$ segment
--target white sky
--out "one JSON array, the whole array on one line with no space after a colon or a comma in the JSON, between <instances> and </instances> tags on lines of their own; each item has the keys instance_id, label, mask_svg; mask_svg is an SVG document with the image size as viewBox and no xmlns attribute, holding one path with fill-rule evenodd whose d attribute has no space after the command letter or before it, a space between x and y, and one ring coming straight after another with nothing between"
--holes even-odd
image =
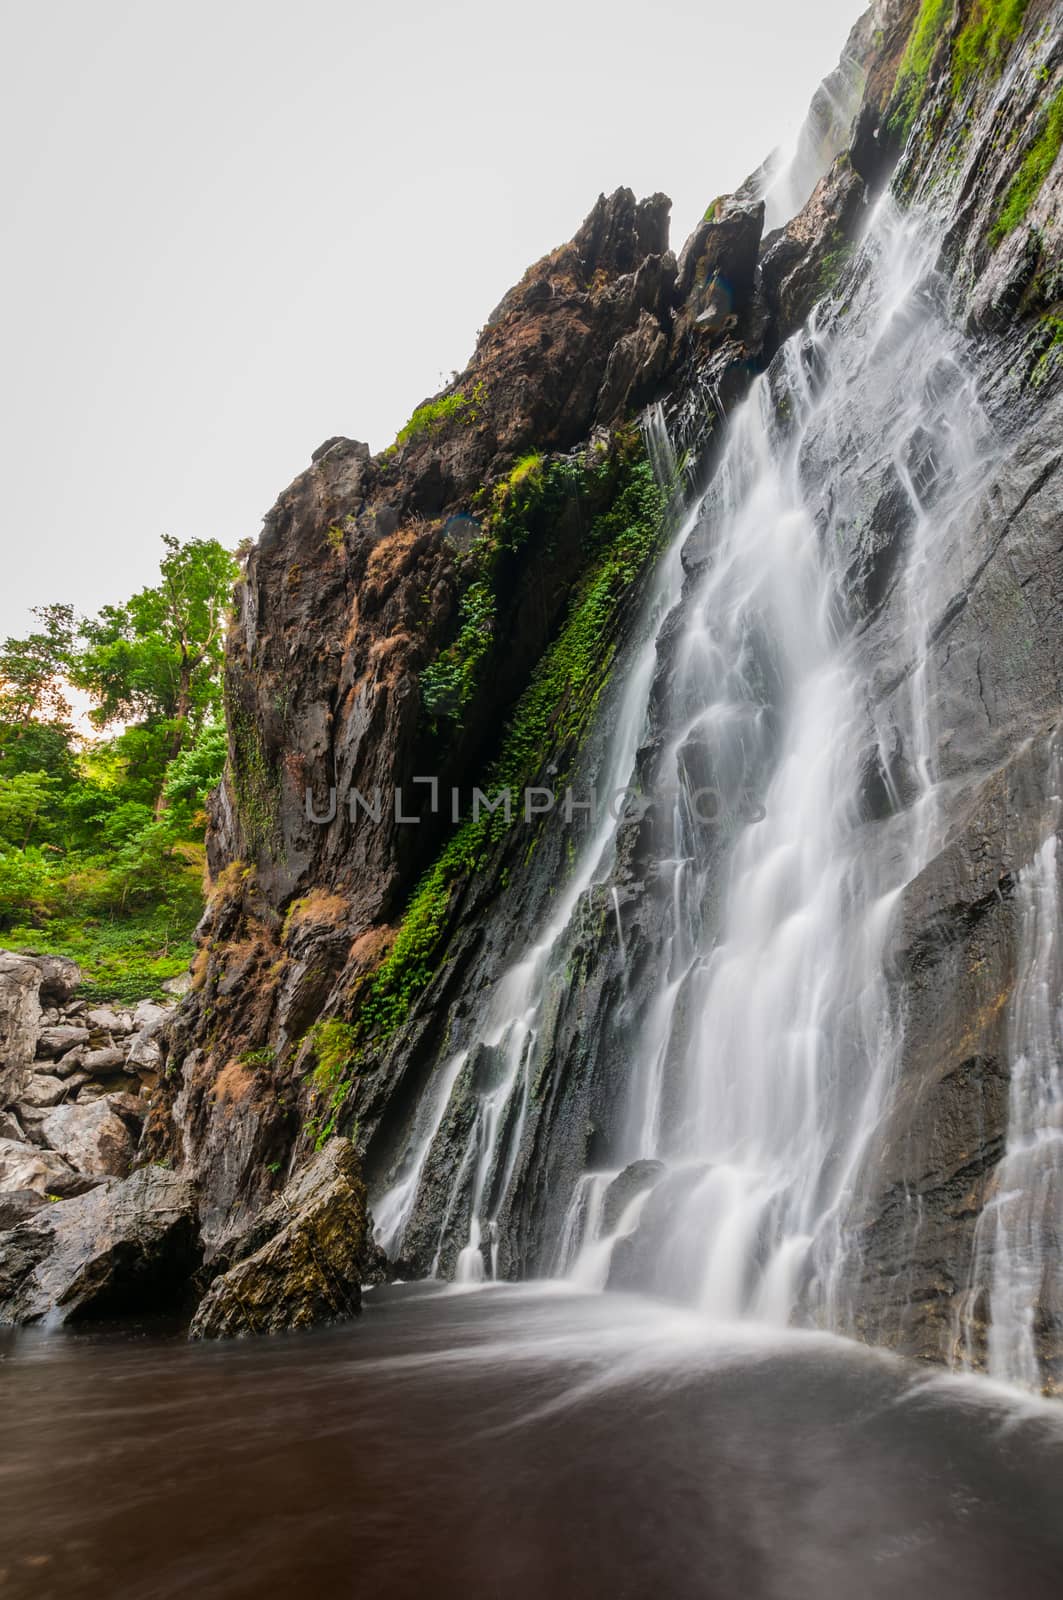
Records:
<instances>
[{"instance_id":1,"label":"white sky","mask_svg":"<svg viewBox=\"0 0 1063 1600\"><path fill-rule=\"evenodd\" d=\"M384 447L420 401L468 361L479 324L530 262L572 235L598 194L621 185L671 194L676 250L713 196L734 187L797 128L817 83L833 66L862 0L657 0L545 0L508 7L503 0L391 0L7 0L0 26L0 270L4 274L0 382L3 552L0 635L26 629L30 604L65 599L87 612L154 579L162 534L217 537L231 546L258 532L262 515L324 437L343 433Z\"/></svg>"}]
</instances>

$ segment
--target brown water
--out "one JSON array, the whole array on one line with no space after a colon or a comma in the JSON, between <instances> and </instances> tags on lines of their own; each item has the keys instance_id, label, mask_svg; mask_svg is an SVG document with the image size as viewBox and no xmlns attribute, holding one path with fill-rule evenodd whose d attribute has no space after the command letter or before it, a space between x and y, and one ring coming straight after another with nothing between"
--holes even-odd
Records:
<instances>
[{"instance_id":1,"label":"brown water","mask_svg":"<svg viewBox=\"0 0 1063 1600\"><path fill-rule=\"evenodd\" d=\"M935 1377L835 1339L719 1328L650 1301L517 1288L462 1295L415 1288L371 1293L361 1322L344 1330L224 1346L197 1346L155 1336L0 1335L0 1596L51 1600L356 1596L571 1597L702 1597L706 1600L1058 1599L1063 1592L1063 1407L1016 1400L978 1381Z\"/></svg>"}]
</instances>

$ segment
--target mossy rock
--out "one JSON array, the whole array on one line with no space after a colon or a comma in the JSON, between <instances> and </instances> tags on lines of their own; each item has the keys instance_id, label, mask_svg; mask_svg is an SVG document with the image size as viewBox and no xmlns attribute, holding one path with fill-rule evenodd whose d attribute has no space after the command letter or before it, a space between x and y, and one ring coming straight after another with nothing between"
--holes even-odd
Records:
<instances>
[{"instance_id":1,"label":"mossy rock","mask_svg":"<svg viewBox=\"0 0 1063 1600\"><path fill-rule=\"evenodd\" d=\"M348 1140L334 1137L220 1258L233 1263L214 1280L198 1308L190 1328L190 1338L217 1338L295 1330L352 1318L360 1312L360 1289L368 1244L368 1216L366 1194L357 1154Z\"/></svg>"}]
</instances>

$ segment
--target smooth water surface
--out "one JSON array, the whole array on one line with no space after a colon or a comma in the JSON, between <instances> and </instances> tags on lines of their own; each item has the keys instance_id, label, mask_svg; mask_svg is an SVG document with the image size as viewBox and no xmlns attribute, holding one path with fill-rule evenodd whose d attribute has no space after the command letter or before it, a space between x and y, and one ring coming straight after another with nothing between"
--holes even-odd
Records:
<instances>
[{"instance_id":1,"label":"smooth water surface","mask_svg":"<svg viewBox=\"0 0 1063 1600\"><path fill-rule=\"evenodd\" d=\"M424 1287L369 1292L360 1323L328 1332L209 1347L147 1336L0 1335L0 1595L38 1600L145 1600L312 1596L699 1597L703 1600L857 1600L916 1595L943 1600L1038 1600L1063 1593L1063 1412L985 1382L928 1373L831 1337L719 1324L647 1300L531 1286L465 1292Z\"/></svg>"}]
</instances>

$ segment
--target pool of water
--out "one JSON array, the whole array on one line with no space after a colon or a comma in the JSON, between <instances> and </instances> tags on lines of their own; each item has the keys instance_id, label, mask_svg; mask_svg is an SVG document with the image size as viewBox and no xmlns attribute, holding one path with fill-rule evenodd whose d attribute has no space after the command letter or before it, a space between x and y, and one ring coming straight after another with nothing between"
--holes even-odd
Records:
<instances>
[{"instance_id":1,"label":"pool of water","mask_svg":"<svg viewBox=\"0 0 1063 1600\"><path fill-rule=\"evenodd\" d=\"M649 1300L523 1286L459 1293L421 1286L369 1292L363 1318L340 1330L223 1345L196 1345L158 1333L0 1334L0 1597L76 1600L322 1596L697 1597L701 1600L856 1600L924 1596L942 1600L1057 1600L1063 1592L1063 1408L973 1380L938 1375L831 1337L717 1324Z\"/></svg>"}]
</instances>

